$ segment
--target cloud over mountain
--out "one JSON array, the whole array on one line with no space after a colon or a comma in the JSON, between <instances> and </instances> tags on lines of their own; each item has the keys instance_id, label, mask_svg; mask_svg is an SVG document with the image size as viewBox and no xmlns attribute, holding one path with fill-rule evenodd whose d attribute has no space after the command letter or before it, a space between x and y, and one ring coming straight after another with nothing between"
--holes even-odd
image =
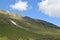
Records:
<instances>
[{"instance_id":1,"label":"cloud over mountain","mask_svg":"<svg viewBox=\"0 0 60 40\"><path fill-rule=\"evenodd\" d=\"M28 3L29 2L20 0L14 4L11 4L10 6L11 8L16 10L23 11L27 10L28 4Z\"/></svg>"},{"instance_id":2,"label":"cloud over mountain","mask_svg":"<svg viewBox=\"0 0 60 40\"><path fill-rule=\"evenodd\" d=\"M50 16L56 17L60 17L60 0L41 0L43 1L38 3L39 9L41 11L46 14Z\"/></svg>"}]
</instances>

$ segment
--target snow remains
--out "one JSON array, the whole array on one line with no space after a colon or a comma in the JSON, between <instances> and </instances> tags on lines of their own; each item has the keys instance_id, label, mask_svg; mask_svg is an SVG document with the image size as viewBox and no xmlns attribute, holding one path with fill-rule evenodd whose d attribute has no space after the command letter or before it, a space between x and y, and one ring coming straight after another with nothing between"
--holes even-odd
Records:
<instances>
[{"instance_id":1,"label":"snow remains","mask_svg":"<svg viewBox=\"0 0 60 40\"><path fill-rule=\"evenodd\" d=\"M13 23L15 25L17 25L16 22L15 22L12 20L10 20L12 24Z\"/></svg>"}]
</instances>

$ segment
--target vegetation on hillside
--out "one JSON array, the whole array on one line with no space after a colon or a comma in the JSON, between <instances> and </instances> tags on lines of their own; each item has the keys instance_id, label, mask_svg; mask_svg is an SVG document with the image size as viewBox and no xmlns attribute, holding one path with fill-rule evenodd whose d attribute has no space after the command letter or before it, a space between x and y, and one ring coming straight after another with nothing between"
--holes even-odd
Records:
<instances>
[{"instance_id":1,"label":"vegetation on hillside","mask_svg":"<svg viewBox=\"0 0 60 40\"><path fill-rule=\"evenodd\" d=\"M12 16L8 14L8 12L6 12L7 14L4 14L5 11L3 11L2 13L0 12L0 40L60 40L60 28L55 25L42 20L39 20L39 19L34 19L26 16L25 17L20 16L19 14L17 15L17 14L14 14L18 16L13 16L13 15ZM13 23L12 24L10 20L13 20L14 22L16 22L17 25L14 25ZM19 15L19 16L18 15ZM18 18L18 19L17 19ZM22 28L21 28L22 27Z\"/></svg>"}]
</instances>

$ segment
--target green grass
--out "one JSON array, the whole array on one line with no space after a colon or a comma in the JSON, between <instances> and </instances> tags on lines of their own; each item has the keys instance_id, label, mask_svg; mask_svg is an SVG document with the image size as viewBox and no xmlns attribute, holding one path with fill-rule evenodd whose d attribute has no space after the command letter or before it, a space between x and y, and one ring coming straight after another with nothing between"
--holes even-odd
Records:
<instances>
[{"instance_id":1,"label":"green grass","mask_svg":"<svg viewBox=\"0 0 60 40\"><path fill-rule=\"evenodd\" d=\"M25 21L27 20L21 19L23 20L12 18L11 18L8 16L4 14L0 14L0 40L60 40L60 30L59 32L60 29L55 28L51 27L47 27L41 24L40 25L35 22L33 22L29 20ZM28 28L30 30L32 31L27 31L24 29L18 27L14 25L9 21L12 20L14 21L19 25L25 28ZM3 16L4 16L4 17L3 18ZM33 33L33 31L34 31L34 32Z\"/></svg>"}]
</instances>

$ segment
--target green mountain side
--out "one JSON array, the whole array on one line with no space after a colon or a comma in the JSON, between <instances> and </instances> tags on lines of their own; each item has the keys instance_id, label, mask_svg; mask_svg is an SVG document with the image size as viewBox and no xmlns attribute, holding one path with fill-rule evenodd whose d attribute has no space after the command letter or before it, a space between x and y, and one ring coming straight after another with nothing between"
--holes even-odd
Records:
<instances>
[{"instance_id":1,"label":"green mountain side","mask_svg":"<svg viewBox=\"0 0 60 40\"><path fill-rule=\"evenodd\" d=\"M20 14L15 13L11 12L3 11L5 10L0 10L0 40L60 40L60 27L57 26L51 23L38 19L31 18L27 16L23 16Z\"/></svg>"}]
</instances>

